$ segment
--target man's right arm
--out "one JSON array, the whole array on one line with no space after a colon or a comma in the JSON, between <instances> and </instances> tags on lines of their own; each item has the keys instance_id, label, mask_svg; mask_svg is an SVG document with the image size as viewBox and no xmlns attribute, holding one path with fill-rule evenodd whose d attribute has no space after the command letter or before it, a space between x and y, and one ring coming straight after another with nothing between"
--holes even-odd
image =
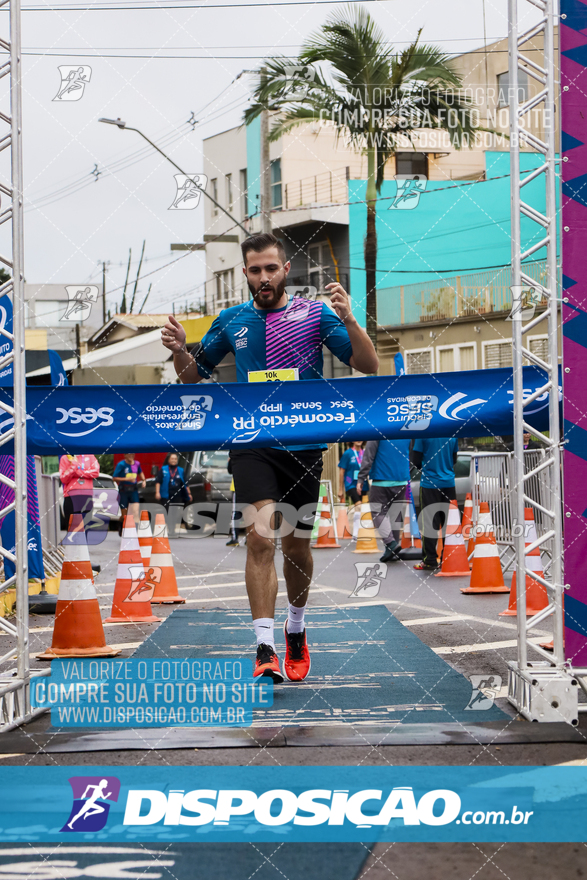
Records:
<instances>
[{"instance_id":1,"label":"man's right arm","mask_svg":"<svg viewBox=\"0 0 587 880\"><path fill-rule=\"evenodd\" d=\"M193 357L188 351L186 345L186 332L180 323L176 320L174 316L170 316L162 331L162 344L173 353L174 368L178 377L182 383L198 383L203 377L198 371L197 365Z\"/></svg>"}]
</instances>

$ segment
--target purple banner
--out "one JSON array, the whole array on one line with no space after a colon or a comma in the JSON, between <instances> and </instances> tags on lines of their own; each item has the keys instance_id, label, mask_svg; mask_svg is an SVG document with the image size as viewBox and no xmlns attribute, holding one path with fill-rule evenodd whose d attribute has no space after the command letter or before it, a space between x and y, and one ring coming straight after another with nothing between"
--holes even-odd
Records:
<instances>
[{"instance_id":1,"label":"purple banner","mask_svg":"<svg viewBox=\"0 0 587 880\"><path fill-rule=\"evenodd\" d=\"M585 250L587 235L587 119L585 95L587 91L587 2L580 0L562 0L560 25L561 57L562 191L563 253L563 297L569 300L563 303L563 336L565 444L563 457L564 475L564 519L565 583L571 586L565 593L565 655L573 665L585 665L587 661L587 584L583 573L587 554L587 384L585 380L587 356L587 284Z\"/></svg>"}]
</instances>

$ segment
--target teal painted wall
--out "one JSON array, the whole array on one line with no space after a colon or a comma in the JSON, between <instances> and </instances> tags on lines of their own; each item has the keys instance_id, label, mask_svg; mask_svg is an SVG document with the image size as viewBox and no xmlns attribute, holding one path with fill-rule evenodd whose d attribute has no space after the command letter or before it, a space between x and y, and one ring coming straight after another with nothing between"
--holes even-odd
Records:
<instances>
[{"instance_id":1,"label":"teal painted wall","mask_svg":"<svg viewBox=\"0 0 587 880\"><path fill-rule=\"evenodd\" d=\"M260 117L257 117L253 122L246 126L247 171L247 178L248 194L247 201L248 207L247 211L249 216L253 215L260 210L261 159L260 122Z\"/></svg>"},{"instance_id":2,"label":"teal painted wall","mask_svg":"<svg viewBox=\"0 0 587 880\"><path fill-rule=\"evenodd\" d=\"M423 281L432 281L485 268L509 265L511 260L510 231L510 185L509 168L510 156L508 152L486 152L486 181L475 182L429 181L417 207L411 210L390 210L389 206L396 193L396 181L383 182L377 209L378 263L377 283L378 293L378 324L383 325L400 324L399 296L390 294L386 289ZM365 327L365 299L366 291L363 248L366 225L366 181L349 181L349 255L353 312L361 325ZM545 211L543 179L539 178L522 189L524 201L541 211ZM524 249L543 237L543 229L523 216L521 230ZM542 163L542 156L532 153L522 153L520 161L522 174L532 170ZM546 251L542 249L532 255L531 260L543 259Z\"/></svg>"}]
</instances>

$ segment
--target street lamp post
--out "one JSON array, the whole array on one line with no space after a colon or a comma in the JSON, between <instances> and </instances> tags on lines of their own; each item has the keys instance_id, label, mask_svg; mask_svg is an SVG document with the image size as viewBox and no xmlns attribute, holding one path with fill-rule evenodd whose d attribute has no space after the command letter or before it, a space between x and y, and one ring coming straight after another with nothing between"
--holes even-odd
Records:
<instances>
[{"instance_id":1,"label":"street lamp post","mask_svg":"<svg viewBox=\"0 0 587 880\"><path fill-rule=\"evenodd\" d=\"M214 205L218 208L237 226L244 232L248 238L250 232L235 218L215 199L181 168L139 129L129 126L119 118L115 120L100 117L99 122L115 125L120 129L124 129L136 132L182 174L186 176L196 188L212 201Z\"/></svg>"}]
</instances>

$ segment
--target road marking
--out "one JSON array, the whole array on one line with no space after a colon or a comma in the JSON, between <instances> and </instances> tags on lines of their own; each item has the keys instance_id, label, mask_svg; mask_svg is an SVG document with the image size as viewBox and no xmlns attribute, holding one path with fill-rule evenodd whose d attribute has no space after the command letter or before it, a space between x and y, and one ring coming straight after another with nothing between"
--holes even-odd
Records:
<instances>
[{"instance_id":1,"label":"road marking","mask_svg":"<svg viewBox=\"0 0 587 880\"><path fill-rule=\"evenodd\" d=\"M517 640L502 641L456 646L452 646L432 647L432 650L439 655L447 655L464 653L479 652L489 650L496 650L502 648L517 647ZM536 645L543 640L543 637L534 637L528 640Z\"/></svg>"},{"instance_id":2,"label":"road marking","mask_svg":"<svg viewBox=\"0 0 587 880\"><path fill-rule=\"evenodd\" d=\"M110 645L109 647L116 650L136 649L142 645L144 640L137 642L132 642ZM33 653L29 653L29 659L37 659L39 653L44 653L44 651L49 649L49 645L47 648L42 650L38 650ZM16 655L13 655L13 657L1 662L3 663L16 659ZM83 658L62 658L65 659L89 659L85 657Z\"/></svg>"},{"instance_id":3,"label":"road marking","mask_svg":"<svg viewBox=\"0 0 587 880\"><path fill-rule=\"evenodd\" d=\"M450 622L473 619L470 615L456 614L455 615L442 617L443 616L415 619L403 620L399 621L405 626L427 625L429 624Z\"/></svg>"},{"instance_id":4,"label":"road marking","mask_svg":"<svg viewBox=\"0 0 587 880\"><path fill-rule=\"evenodd\" d=\"M176 580L182 580L190 578L194 578L203 579L211 577L224 576L231 574L244 574L244 570L223 570L218 572L184 575L176 575ZM98 578L93 578L97 587L102 587L115 586L115 582L108 582L100 583Z\"/></svg>"},{"instance_id":5,"label":"road marking","mask_svg":"<svg viewBox=\"0 0 587 880\"><path fill-rule=\"evenodd\" d=\"M394 600L390 598L382 597L374 601L350 603L352 606L359 604L364 604L394 606L399 606L415 610L441 614L441 609L430 606L425 606L400 600ZM494 619L484 618L472 615L462 615L461 619L468 619L475 622L491 626L497 626L508 629L517 630L517 625L509 622L503 619ZM552 637L552 633L544 630L535 629L536 635ZM343 594L350 598L348 591L338 588L331 587L330 589ZM349 607L348 603L344 604L340 604L339 607Z\"/></svg>"}]
</instances>

